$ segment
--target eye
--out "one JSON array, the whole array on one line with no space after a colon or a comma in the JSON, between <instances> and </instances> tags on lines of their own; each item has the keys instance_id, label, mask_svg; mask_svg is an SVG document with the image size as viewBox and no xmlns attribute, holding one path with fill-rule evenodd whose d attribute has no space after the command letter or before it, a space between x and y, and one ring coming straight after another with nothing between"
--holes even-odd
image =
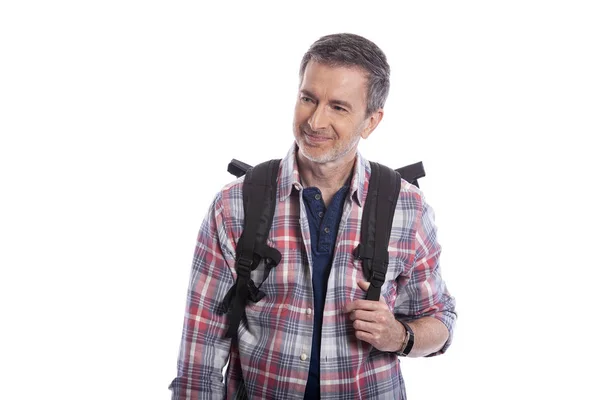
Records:
<instances>
[{"instance_id":1,"label":"eye","mask_svg":"<svg viewBox=\"0 0 600 400\"><path fill-rule=\"evenodd\" d=\"M334 105L333 108L334 110L342 112L345 112L348 111L344 108L340 106L336 105Z\"/></svg>"},{"instance_id":2,"label":"eye","mask_svg":"<svg viewBox=\"0 0 600 400\"><path fill-rule=\"evenodd\" d=\"M303 97L300 97L300 100L305 103L309 102L313 102L314 101L310 98L305 96L301 96Z\"/></svg>"}]
</instances>

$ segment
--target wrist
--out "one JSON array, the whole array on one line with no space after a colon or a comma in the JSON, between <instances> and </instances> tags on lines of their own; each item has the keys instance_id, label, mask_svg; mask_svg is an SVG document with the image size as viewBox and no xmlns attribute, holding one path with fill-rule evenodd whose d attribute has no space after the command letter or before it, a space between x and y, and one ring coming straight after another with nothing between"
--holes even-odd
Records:
<instances>
[{"instance_id":1,"label":"wrist","mask_svg":"<svg viewBox=\"0 0 600 400\"><path fill-rule=\"evenodd\" d=\"M403 324L396 320L396 323L401 333L398 336L396 349L395 353L401 354L405 347L407 343L407 333L406 329Z\"/></svg>"},{"instance_id":2,"label":"wrist","mask_svg":"<svg viewBox=\"0 0 600 400\"><path fill-rule=\"evenodd\" d=\"M403 326L404 333L402 345L400 349L397 353L401 356L408 356L412 349L414 344L414 333L410 326L406 323L402 321L398 320L396 321Z\"/></svg>"}]
</instances>

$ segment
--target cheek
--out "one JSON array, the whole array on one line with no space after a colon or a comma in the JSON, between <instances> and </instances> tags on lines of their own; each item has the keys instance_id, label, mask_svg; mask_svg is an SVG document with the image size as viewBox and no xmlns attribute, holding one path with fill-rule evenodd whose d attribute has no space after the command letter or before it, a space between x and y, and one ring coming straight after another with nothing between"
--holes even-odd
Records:
<instances>
[{"instance_id":1,"label":"cheek","mask_svg":"<svg viewBox=\"0 0 600 400\"><path fill-rule=\"evenodd\" d=\"M303 123L307 120L307 113L305 109L301 105L297 104L296 105L294 111L294 125L296 126Z\"/></svg>"},{"instance_id":2,"label":"cheek","mask_svg":"<svg viewBox=\"0 0 600 400\"><path fill-rule=\"evenodd\" d=\"M300 131L300 127L302 124L302 122L300 118L297 114L294 115L293 124L293 132L295 136L299 136Z\"/></svg>"},{"instance_id":3,"label":"cheek","mask_svg":"<svg viewBox=\"0 0 600 400\"><path fill-rule=\"evenodd\" d=\"M345 138L351 138L355 136L357 132L357 127L354 122L351 118L346 116L341 116L343 117L338 118L332 126L339 136Z\"/></svg>"}]
</instances>

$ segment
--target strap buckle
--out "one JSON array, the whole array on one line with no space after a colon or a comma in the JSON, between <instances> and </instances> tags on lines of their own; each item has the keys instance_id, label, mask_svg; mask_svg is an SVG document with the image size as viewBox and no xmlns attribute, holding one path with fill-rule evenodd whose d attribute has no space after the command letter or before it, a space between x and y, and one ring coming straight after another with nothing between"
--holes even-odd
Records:
<instances>
[{"instance_id":1,"label":"strap buckle","mask_svg":"<svg viewBox=\"0 0 600 400\"><path fill-rule=\"evenodd\" d=\"M385 281L385 273L376 269L372 272L372 273L370 281L371 286L378 288L382 287L382 286Z\"/></svg>"},{"instance_id":2,"label":"strap buckle","mask_svg":"<svg viewBox=\"0 0 600 400\"><path fill-rule=\"evenodd\" d=\"M247 279L250 278L250 273L253 262L253 261L246 258L242 256L240 256L236 261L236 271L240 277Z\"/></svg>"}]
</instances>

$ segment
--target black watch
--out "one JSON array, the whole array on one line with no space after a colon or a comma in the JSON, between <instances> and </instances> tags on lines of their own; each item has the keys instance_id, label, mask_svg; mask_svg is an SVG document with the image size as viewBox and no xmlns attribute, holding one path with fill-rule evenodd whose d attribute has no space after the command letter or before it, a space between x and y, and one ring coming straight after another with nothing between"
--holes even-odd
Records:
<instances>
[{"instance_id":1,"label":"black watch","mask_svg":"<svg viewBox=\"0 0 600 400\"><path fill-rule=\"evenodd\" d=\"M400 356L407 356L410 352L412 349L414 342L414 333L408 324L400 320L398 320L404 327L408 335L408 341L406 345L403 350L400 351Z\"/></svg>"}]
</instances>

